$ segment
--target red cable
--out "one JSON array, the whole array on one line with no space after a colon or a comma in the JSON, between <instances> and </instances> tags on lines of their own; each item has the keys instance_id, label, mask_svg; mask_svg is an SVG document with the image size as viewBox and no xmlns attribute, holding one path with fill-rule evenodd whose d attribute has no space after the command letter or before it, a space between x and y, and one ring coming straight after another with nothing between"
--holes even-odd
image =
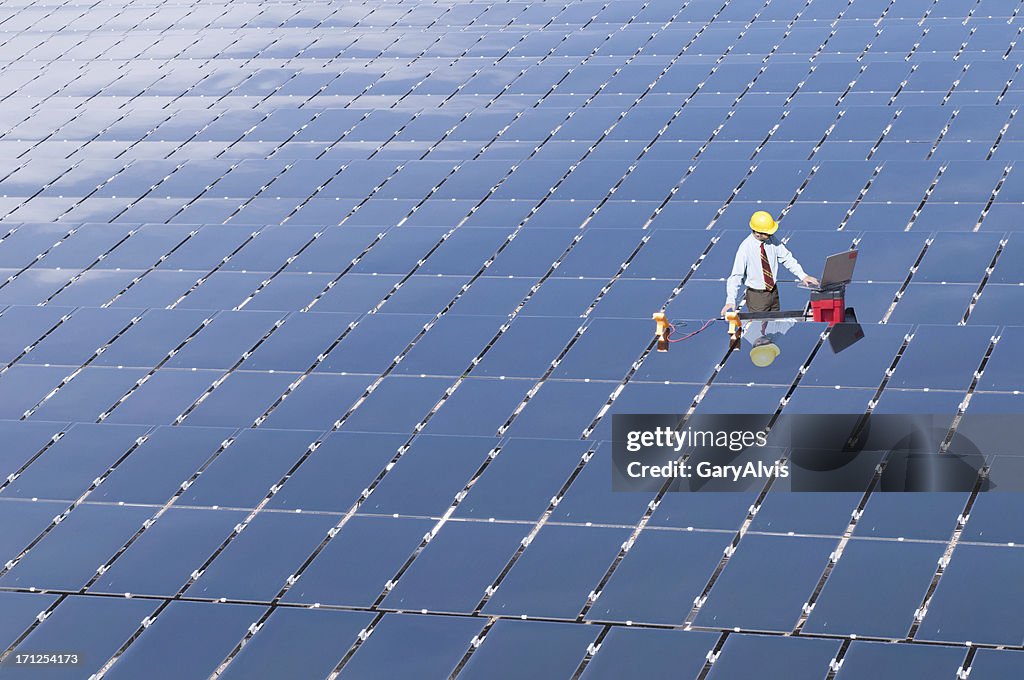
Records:
<instances>
[{"instance_id":1,"label":"red cable","mask_svg":"<svg viewBox=\"0 0 1024 680\"><path fill-rule=\"evenodd\" d=\"M701 332L711 325L716 319L710 319L699 329L679 338L673 339L669 339L668 342L673 343L682 341L690 338ZM675 327L670 322L668 326L670 333L675 331Z\"/></svg>"}]
</instances>

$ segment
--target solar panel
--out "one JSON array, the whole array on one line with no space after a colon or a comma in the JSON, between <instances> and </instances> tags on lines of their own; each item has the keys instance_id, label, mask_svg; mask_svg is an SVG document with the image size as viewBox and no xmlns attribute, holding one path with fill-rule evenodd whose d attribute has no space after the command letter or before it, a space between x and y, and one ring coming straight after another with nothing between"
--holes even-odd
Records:
<instances>
[{"instance_id":1,"label":"solar panel","mask_svg":"<svg viewBox=\"0 0 1024 680\"><path fill-rule=\"evenodd\" d=\"M609 398L617 382L591 382L568 380L547 380L512 421L505 433L512 436L570 439L580 437Z\"/></svg>"},{"instance_id":2,"label":"solar panel","mask_svg":"<svg viewBox=\"0 0 1024 680\"><path fill-rule=\"evenodd\" d=\"M110 677L131 677L142 669L153 669L154 676L172 678L180 673L203 674L212 672L250 625L259 619L265 608L249 605L227 604L213 608L198 602L174 602L167 607L149 628L119 657L108 673ZM185 662L174 662L173 658L186 649L192 653Z\"/></svg>"},{"instance_id":3,"label":"solar panel","mask_svg":"<svg viewBox=\"0 0 1024 680\"><path fill-rule=\"evenodd\" d=\"M498 316L470 315L445 315L419 340L394 371L397 375L432 375L457 376L462 375L472 363L487 347L492 338L497 335L506 318Z\"/></svg>"},{"instance_id":4,"label":"solar panel","mask_svg":"<svg viewBox=\"0 0 1024 680\"><path fill-rule=\"evenodd\" d=\"M820 538L773 537L750 535L743 539L713 588L711 594L695 620L696 624L723 627L739 627L757 630L789 631L795 626L802 607L812 592L826 565L829 553L835 548L836 540Z\"/></svg>"},{"instance_id":5,"label":"solar panel","mask_svg":"<svg viewBox=\"0 0 1024 680\"><path fill-rule=\"evenodd\" d=\"M649 494L634 493L626 494L612 492L607 485L608 470L612 463L612 455L609 446L603 446L597 450L573 482L553 513L552 518L556 521L584 524L632 524L642 515L647 504L651 499Z\"/></svg>"},{"instance_id":6,"label":"solar panel","mask_svg":"<svg viewBox=\"0 0 1024 680\"><path fill-rule=\"evenodd\" d=\"M37 263L44 268L74 268L83 269L87 267L97 258L113 248L129 236L130 229L137 225L115 225L83 224L72 234L60 243L62 247L51 248Z\"/></svg>"},{"instance_id":7,"label":"solar panel","mask_svg":"<svg viewBox=\"0 0 1024 680\"><path fill-rule=\"evenodd\" d=\"M245 520L246 512L238 510L227 511L184 508L172 508L132 543L123 556L88 588L89 592L100 593L151 595L170 597L177 594L231 535L234 528Z\"/></svg>"},{"instance_id":8,"label":"solar panel","mask_svg":"<svg viewBox=\"0 0 1024 680\"><path fill-rule=\"evenodd\" d=\"M46 610L51 606L58 596L33 593L9 592L2 592L0 596L4 604L6 614L0 628L0 641L8 647L16 641L20 635L30 627L38 614Z\"/></svg>"},{"instance_id":9,"label":"solar panel","mask_svg":"<svg viewBox=\"0 0 1024 680\"><path fill-rule=\"evenodd\" d=\"M399 609L426 610L441 612L473 612L489 586L494 583L519 546L526 529L525 525L470 522L448 522L416 559L402 578L400 584L384 598L383 606Z\"/></svg>"},{"instance_id":10,"label":"solar panel","mask_svg":"<svg viewBox=\"0 0 1024 680\"><path fill-rule=\"evenodd\" d=\"M720 414L727 413L740 414L773 412L781 402L789 388L781 385L755 385L723 384L717 385L713 384L708 391L703 394L697 408L699 412L711 414ZM743 356L738 358L746 360Z\"/></svg>"},{"instance_id":11,"label":"solar panel","mask_svg":"<svg viewBox=\"0 0 1024 680\"><path fill-rule=\"evenodd\" d=\"M700 318L704 319L715 318L720 312L725 296L725 281L714 281L694 279L686 284L680 293L665 309L670 318Z\"/></svg>"},{"instance_id":12,"label":"solar panel","mask_svg":"<svg viewBox=\"0 0 1024 680\"><path fill-rule=\"evenodd\" d=\"M661 308L671 296L676 285L671 281L659 281L625 280L621 279L616 281L603 296L591 314L595 319L608 318L630 318L634 319L647 316L641 310L656 309Z\"/></svg>"},{"instance_id":13,"label":"solar panel","mask_svg":"<svg viewBox=\"0 0 1024 680\"><path fill-rule=\"evenodd\" d=\"M930 612L931 616L923 622L920 632L922 639L947 639L952 635L959 635L969 626L977 639L997 643L1001 640L1007 641L1021 637L1019 628L989 607L976 606L969 612L963 609L966 598L985 597L985 593L999 592L1004 604L1011 595L1006 589L1006 574L1014 569L1015 555L1003 548L965 545L953 559L936 592ZM971 580L969 586L965 579Z\"/></svg>"},{"instance_id":14,"label":"solar panel","mask_svg":"<svg viewBox=\"0 0 1024 680\"><path fill-rule=\"evenodd\" d=\"M15 649L16 654L40 653L35 651L68 645L77 651L81 661L76 667L79 671L91 673L99 670L108 658L114 655L125 641L135 633L140 621L154 613L158 605L151 600L134 600L99 598L77 598L56 609L46 622L34 629ZM102 626L90 625L100 618L106 623Z\"/></svg>"},{"instance_id":15,"label":"solar panel","mask_svg":"<svg viewBox=\"0 0 1024 680\"><path fill-rule=\"evenodd\" d=\"M239 653L229 667L226 677L242 678L261 673L287 673L293 670L309 676L328 675L340 661L347 650L342 648L346 639L354 644L359 632L371 624L372 617L364 612L358 612L279 608L264 622L259 631ZM278 651L286 646L290 652L283 657Z\"/></svg>"},{"instance_id":16,"label":"solar panel","mask_svg":"<svg viewBox=\"0 0 1024 680\"><path fill-rule=\"evenodd\" d=\"M955 673L966 655L964 650L946 647L934 648L922 646L892 645L877 642L857 641L850 648L844 658L844 667L836 677L841 679L844 674L851 678L865 672L878 673L881 678L897 678L915 674L936 675Z\"/></svg>"},{"instance_id":17,"label":"solar panel","mask_svg":"<svg viewBox=\"0 0 1024 680\"><path fill-rule=\"evenodd\" d=\"M171 306L197 284L201 274L194 271L164 271L156 270L147 273L132 284L126 285L123 290L111 295L108 301L112 307L159 310ZM207 315L210 310L194 310Z\"/></svg>"},{"instance_id":18,"label":"solar panel","mask_svg":"<svg viewBox=\"0 0 1024 680\"><path fill-rule=\"evenodd\" d=\"M378 385L359 410L354 412L344 423L344 428L349 431L388 432L406 432L414 429L443 397L451 382L450 378L417 378L401 376L390 376Z\"/></svg>"},{"instance_id":19,"label":"solar panel","mask_svg":"<svg viewBox=\"0 0 1024 680\"><path fill-rule=\"evenodd\" d=\"M318 364L317 369L326 372L352 372L383 371L432 318L427 314L409 314L395 315L382 313L368 316L360 320L358 325Z\"/></svg>"},{"instance_id":20,"label":"solar panel","mask_svg":"<svg viewBox=\"0 0 1024 680\"><path fill-rule=\"evenodd\" d=\"M721 560L725 549L733 537L727 534L708 532L685 532L650 529L642 532L601 593L601 597L587 613L587 619L599 621L641 622L677 625L688 617L694 601L698 598ZM667 582L672 584L670 588L663 587Z\"/></svg>"},{"instance_id":21,"label":"solar panel","mask_svg":"<svg viewBox=\"0 0 1024 680\"><path fill-rule=\"evenodd\" d=\"M928 391L913 389L887 388L883 391L874 410L879 413L902 414L953 414L958 411L966 393L958 391Z\"/></svg>"},{"instance_id":22,"label":"solar panel","mask_svg":"<svg viewBox=\"0 0 1024 680\"><path fill-rule=\"evenodd\" d=\"M377 600L391 576L395 575L420 544L435 522L422 519L355 516L345 524L335 538L328 542L304 572L298 582L286 592L282 601L294 603L368 606Z\"/></svg>"},{"instance_id":23,"label":"solar panel","mask_svg":"<svg viewBox=\"0 0 1024 680\"><path fill-rule=\"evenodd\" d=\"M757 366L746 355L750 349L745 342L743 347L733 352L716 379L715 383L729 384L788 385L792 383L798 370L806 360L811 350L820 338L820 330L812 326L800 326L795 324L770 328L766 325L762 332L761 322L754 321L745 332L752 338L758 338L770 332L775 343L781 350L779 355L771 365L766 367Z\"/></svg>"},{"instance_id":24,"label":"solar panel","mask_svg":"<svg viewBox=\"0 0 1024 680\"><path fill-rule=\"evenodd\" d=\"M260 513L248 522L243 533L233 540L186 590L190 596L204 598L228 598L234 600L262 601L272 599L282 590L287 580L322 541L328 531L336 522L335 517L312 514Z\"/></svg>"},{"instance_id":25,"label":"solar panel","mask_svg":"<svg viewBox=\"0 0 1024 680\"><path fill-rule=\"evenodd\" d=\"M808 493L794 494L781 490L767 495L758 509L758 513L751 525L751 530L772 533L779 532L822 535L841 535L849 523L854 510L859 500L859 494L834 492L830 493Z\"/></svg>"},{"instance_id":26,"label":"solar panel","mask_svg":"<svg viewBox=\"0 0 1024 680\"><path fill-rule=\"evenodd\" d=\"M265 275L260 273L219 271L182 293L182 299L176 303L177 308L215 310L221 305L230 309L237 309L258 288L265 279Z\"/></svg>"},{"instance_id":27,"label":"solar panel","mask_svg":"<svg viewBox=\"0 0 1024 680\"><path fill-rule=\"evenodd\" d=\"M592 439L610 439L612 435L612 415L617 414L642 413L656 413L667 410L685 411L694 400L703 385L690 383L677 383L655 384L639 382L629 382L599 421L596 428L588 437Z\"/></svg>"},{"instance_id":28,"label":"solar panel","mask_svg":"<svg viewBox=\"0 0 1024 680\"><path fill-rule=\"evenodd\" d=\"M971 516L972 522L964 531L965 540L992 543L1017 543L1020 539L1020 531L1009 519L1020 505L1019 495L1012 493L990 493L979 497L972 508ZM1020 471L1019 458L1008 456L998 456L991 462L995 482L1001 491L1013 491L1017 486L1009 480ZM1002 484L998 483L1001 479L1005 479Z\"/></svg>"},{"instance_id":29,"label":"solar panel","mask_svg":"<svg viewBox=\"0 0 1024 680\"><path fill-rule=\"evenodd\" d=\"M59 325L34 347L30 357L26 356L31 364L51 364L68 365L76 362L80 365L88 360L94 353L130 325L134 312L127 310L108 310L86 307L76 311L67 321Z\"/></svg>"},{"instance_id":30,"label":"solar panel","mask_svg":"<svg viewBox=\"0 0 1024 680\"><path fill-rule=\"evenodd\" d=\"M530 296L520 315L525 320L532 316L549 317L575 317L582 316L597 297L605 284L602 280L589 278L567 278L551 277L546 279L538 290ZM538 334L534 342L543 341L543 334ZM525 323L517 317L512 323ZM580 322L578 318L573 318L577 326Z\"/></svg>"},{"instance_id":31,"label":"solar panel","mask_svg":"<svg viewBox=\"0 0 1024 680\"><path fill-rule=\"evenodd\" d=\"M181 502L186 505L218 506L255 508L266 495L270 488L285 476L291 465L298 460L315 438L311 433L300 431L276 430L242 431L202 472L195 482L181 495Z\"/></svg>"},{"instance_id":32,"label":"solar panel","mask_svg":"<svg viewBox=\"0 0 1024 680\"><path fill-rule=\"evenodd\" d=\"M901 639L907 634L914 620L915 612L923 600L942 554L943 545L936 543L850 541L846 547L804 628L808 632L839 634L856 631L860 634L884 638ZM871 569L896 564L900 565L884 583L866 579L865 568Z\"/></svg>"},{"instance_id":33,"label":"solar panel","mask_svg":"<svg viewBox=\"0 0 1024 680\"><path fill-rule=\"evenodd\" d=\"M62 316L72 310L56 307L43 307L13 306L5 308L0 316L0 326L3 330L0 346L0 361L4 362L5 367L13 360L23 353L24 349L34 343L60 322Z\"/></svg>"},{"instance_id":34,"label":"solar panel","mask_svg":"<svg viewBox=\"0 0 1024 680\"><path fill-rule=\"evenodd\" d=\"M281 319L281 315L273 313L225 312L217 315L178 352L163 365L172 368L184 368L225 369L230 368Z\"/></svg>"},{"instance_id":35,"label":"solar panel","mask_svg":"<svg viewBox=\"0 0 1024 680\"><path fill-rule=\"evenodd\" d=\"M388 614L374 627L375 634L360 647L340 677L363 677L367 674L384 673L391 676L411 675L426 672L436 675L443 675L451 672L458 664L472 640L483 626L477 619L434 616L425 617L396 614ZM407 655L407 651L413 651L415 656Z\"/></svg>"},{"instance_id":36,"label":"solar panel","mask_svg":"<svg viewBox=\"0 0 1024 680\"><path fill-rule=\"evenodd\" d=\"M83 505L52 529L11 569L0 580L0 586L21 588L44 588L77 590L83 587L95 573L97 566L102 565L121 548L153 513L150 508L91 505Z\"/></svg>"},{"instance_id":37,"label":"solar panel","mask_svg":"<svg viewBox=\"0 0 1024 680\"><path fill-rule=\"evenodd\" d=\"M46 529L53 519L66 509L66 504L42 501L30 503L18 502L5 502L0 505L0 512L3 516L5 524L8 529L5 533L0 549L6 561L14 559L38 537Z\"/></svg>"},{"instance_id":38,"label":"solar panel","mask_svg":"<svg viewBox=\"0 0 1024 680\"><path fill-rule=\"evenodd\" d=\"M531 615L537 617L575 618L584 607L588 595L600 581L605 571L616 557L619 547L629 534L625 529L575 526L561 526L552 524L541 529L482 610L485 614ZM557 565L564 564L567 559L575 559L580 568L572 570L559 569Z\"/></svg>"},{"instance_id":39,"label":"solar panel","mask_svg":"<svg viewBox=\"0 0 1024 680\"><path fill-rule=\"evenodd\" d=\"M216 370L172 369L157 369L146 382L129 392L117 402L108 408L108 416L103 422L140 424L149 423L170 424L202 395L224 372Z\"/></svg>"},{"instance_id":40,"label":"solar panel","mask_svg":"<svg viewBox=\"0 0 1024 680\"><path fill-rule=\"evenodd\" d=\"M915 332L914 338L904 353L890 383L893 387L916 388L934 388L955 389L968 386L977 366L970 365L974 361L980 361L989 343L992 327L962 328L949 328L938 326L921 326ZM948 363L943 379L939 381L930 376L926 381L921 376L930 373L928 366L949 342L957 342L962 351L952 362ZM915 340L920 344L914 345Z\"/></svg>"},{"instance_id":41,"label":"solar panel","mask_svg":"<svg viewBox=\"0 0 1024 680\"><path fill-rule=\"evenodd\" d=\"M345 332L349 324L357 318L354 314L311 313L290 314L271 334L261 341L242 363L240 367L251 370L304 371L315 364L320 352L328 347Z\"/></svg>"},{"instance_id":42,"label":"solar panel","mask_svg":"<svg viewBox=\"0 0 1024 680\"><path fill-rule=\"evenodd\" d=\"M614 627L602 643L600 652L589 661L581 677L591 680L621 677L625 674L635 673L648 677L671 673L696 676L705 663L707 654L714 646L718 636L712 633L693 631L642 630L633 628Z\"/></svg>"},{"instance_id":43,"label":"solar panel","mask_svg":"<svg viewBox=\"0 0 1024 680\"><path fill-rule=\"evenodd\" d=\"M497 440L487 437L423 437L407 450L395 465L395 474L387 476L361 508L364 512L421 516L441 516L484 461ZM438 474L440 470L446 470L444 475Z\"/></svg>"},{"instance_id":44,"label":"solar panel","mask_svg":"<svg viewBox=\"0 0 1024 680\"><path fill-rule=\"evenodd\" d=\"M70 428L62 439L46 450L44 454L5 488L5 496L20 498L39 497L74 501L120 458L131 449L135 440L146 432L146 427L132 426L108 428L90 424L80 423Z\"/></svg>"},{"instance_id":45,"label":"solar panel","mask_svg":"<svg viewBox=\"0 0 1024 680\"><path fill-rule=\"evenodd\" d=\"M453 393L445 400L444 408L433 413L423 430L424 434L442 434L490 436L499 430L522 402L535 384L533 380L509 379L478 379L470 377L460 383Z\"/></svg>"},{"instance_id":46,"label":"solar panel","mask_svg":"<svg viewBox=\"0 0 1024 680\"><path fill-rule=\"evenodd\" d=\"M798 386L794 392L789 396L786 406L786 412L794 414L820 414L831 413L840 414L863 413L875 395L876 389L822 387Z\"/></svg>"},{"instance_id":47,"label":"solar panel","mask_svg":"<svg viewBox=\"0 0 1024 680\"><path fill-rule=\"evenodd\" d=\"M867 161L832 161L822 165L820 169L808 183L801 195L802 200L815 201L840 201L845 200L852 201L858 197L859 192L873 172L874 164Z\"/></svg>"},{"instance_id":48,"label":"solar panel","mask_svg":"<svg viewBox=\"0 0 1024 680\"><path fill-rule=\"evenodd\" d=\"M978 652L971 665L971 671L979 680L987 680L1012 673L1019 672L1020 664L1024 661L1019 654L1011 651L999 651L986 649Z\"/></svg>"},{"instance_id":49,"label":"solar panel","mask_svg":"<svg viewBox=\"0 0 1024 680\"><path fill-rule=\"evenodd\" d=\"M854 387L873 388L879 386L912 327L896 324L888 324L884 326L869 327L870 335L866 332L865 337L839 353L820 351L801 380L801 386Z\"/></svg>"},{"instance_id":50,"label":"solar panel","mask_svg":"<svg viewBox=\"0 0 1024 680\"><path fill-rule=\"evenodd\" d=\"M431 253L424 265L418 270L425 275L441 274L470 276L477 273L480 264L498 250L505 240L507 234L501 229L464 227L455 230L449 238L438 249ZM471 208L460 206L452 213L466 214Z\"/></svg>"},{"instance_id":51,"label":"solar panel","mask_svg":"<svg viewBox=\"0 0 1024 680\"><path fill-rule=\"evenodd\" d=\"M511 438L503 445L499 454L470 489L467 495L455 510L455 517L531 521L539 518L581 462L581 457L591 446L585 442L552 441Z\"/></svg>"},{"instance_id":52,"label":"solar panel","mask_svg":"<svg viewBox=\"0 0 1024 680\"><path fill-rule=\"evenodd\" d=\"M753 673L765 678L808 678L817 678L826 669L838 650L836 643L829 640L801 638L776 638L748 635L730 635L707 677L718 679Z\"/></svg>"},{"instance_id":53,"label":"solar panel","mask_svg":"<svg viewBox=\"0 0 1024 680\"><path fill-rule=\"evenodd\" d=\"M946 233L937 235L926 253L914 278L921 282L977 283L992 261L1000 236L995 234L987 234L981 237Z\"/></svg>"},{"instance_id":54,"label":"solar panel","mask_svg":"<svg viewBox=\"0 0 1024 680\"><path fill-rule=\"evenodd\" d=\"M908 498L901 494L881 493L871 495L855 530L855 536L864 538L879 537L946 541L955 529L957 519L967 499L964 493L920 493ZM911 506L914 510L913 516L907 512Z\"/></svg>"},{"instance_id":55,"label":"solar panel","mask_svg":"<svg viewBox=\"0 0 1024 680\"><path fill-rule=\"evenodd\" d=\"M1002 311L1020 299L1023 291L1019 285L999 284L992 284L985 286L984 297L978 301L971 311L969 322L973 324L995 324L1000 322Z\"/></svg>"},{"instance_id":56,"label":"solar panel","mask_svg":"<svg viewBox=\"0 0 1024 680\"><path fill-rule=\"evenodd\" d=\"M228 378L203 394L202 401L192 405L178 417L187 419L188 424L196 426L225 426L243 427L253 423L267 411L293 382L293 376L286 374L240 371L236 371L229 374Z\"/></svg>"},{"instance_id":57,"label":"solar panel","mask_svg":"<svg viewBox=\"0 0 1024 680\"><path fill-rule=\"evenodd\" d=\"M521 671L544 677L562 677L572 674L587 653L587 648L596 638L597 631L591 626L575 626L570 624L541 621L518 621L501 619L491 628L485 640L486 646L482 644L459 674L468 678L515 678ZM533 653L541 647L544 653Z\"/></svg>"}]
</instances>

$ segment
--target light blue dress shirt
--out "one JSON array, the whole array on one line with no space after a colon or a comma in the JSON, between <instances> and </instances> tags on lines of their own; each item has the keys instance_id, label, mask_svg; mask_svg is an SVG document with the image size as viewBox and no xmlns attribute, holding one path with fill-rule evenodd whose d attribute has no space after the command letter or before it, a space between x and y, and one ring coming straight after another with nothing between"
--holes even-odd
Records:
<instances>
[{"instance_id":1,"label":"light blue dress shirt","mask_svg":"<svg viewBox=\"0 0 1024 680\"><path fill-rule=\"evenodd\" d=\"M760 248L761 242L751 234L741 242L736 254L732 271L727 280L727 293L726 304L737 305L740 285L745 281L748 288L759 290L766 290L761 264ZM778 282L778 267L780 263L801 281L807 275L791 252L773 235L764 244L773 278Z\"/></svg>"}]
</instances>

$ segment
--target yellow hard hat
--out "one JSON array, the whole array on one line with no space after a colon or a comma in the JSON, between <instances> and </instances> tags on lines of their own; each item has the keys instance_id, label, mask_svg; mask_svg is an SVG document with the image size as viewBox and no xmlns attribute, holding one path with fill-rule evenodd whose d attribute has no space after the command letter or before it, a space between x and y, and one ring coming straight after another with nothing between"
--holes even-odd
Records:
<instances>
[{"instance_id":1,"label":"yellow hard hat","mask_svg":"<svg viewBox=\"0 0 1024 680\"><path fill-rule=\"evenodd\" d=\"M768 212L764 211L757 211L751 216L749 224L754 231L770 235L775 233L778 228L778 224Z\"/></svg>"},{"instance_id":2,"label":"yellow hard hat","mask_svg":"<svg viewBox=\"0 0 1024 680\"><path fill-rule=\"evenodd\" d=\"M755 366L763 368L772 364L776 357L781 354L781 350L773 343L767 343L758 345L752 348L750 352L750 359Z\"/></svg>"}]
</instances>

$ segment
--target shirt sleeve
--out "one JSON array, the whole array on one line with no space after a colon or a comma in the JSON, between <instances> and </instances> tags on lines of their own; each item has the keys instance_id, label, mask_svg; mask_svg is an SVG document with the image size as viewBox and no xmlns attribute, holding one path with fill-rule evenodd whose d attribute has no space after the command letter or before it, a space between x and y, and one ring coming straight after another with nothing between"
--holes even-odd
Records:
<instances>
[{"instance_id":1,"label":"shirt sleeve","mask_svg":"<svg viewBox=\"0 0 1024 680\"><path fill-rule=\"evenodd\" d=\"M779 243L776 247L777 260L781 264L795 276L802 281L807 275L797 260L784 244Z\"/></svg>"},{"instance_id":2,"label":"shirt sleeve","mask_svg":"<svg viewBox=\"0 0 1024 680\"><path fill-rule=\"evenodd\" d=\"M738 301L739 288L745 274L745 260L744 249L746 244L744 242L737 250L731 274L728 278L726 286L727 287L726 304L736 305Z\"/></svg>"}]
</instances>

